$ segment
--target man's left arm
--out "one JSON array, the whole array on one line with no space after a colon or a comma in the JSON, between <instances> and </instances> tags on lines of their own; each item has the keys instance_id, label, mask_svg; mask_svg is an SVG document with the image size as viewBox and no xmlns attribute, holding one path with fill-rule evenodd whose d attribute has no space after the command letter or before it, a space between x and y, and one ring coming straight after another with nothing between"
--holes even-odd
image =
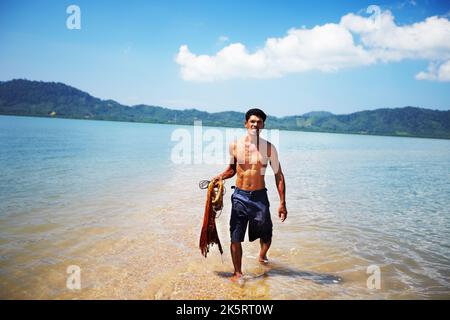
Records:
<instances>
[{"instance_id":1,"label":"man's left arm","mask_svg":"<svg viewBox=\"0 0 450 320\"><path fill-rule=\"evenodd\" d=\"M280 205L278 210L278 214L282 222L287 218L287 213L285 197L286 190L284 174L283 174L280 163L278 158L278 154L276 148L271 144L270 164L272 168L275 175L275 181L279 195L280 199Z\"/></svg>"}]
</instances>

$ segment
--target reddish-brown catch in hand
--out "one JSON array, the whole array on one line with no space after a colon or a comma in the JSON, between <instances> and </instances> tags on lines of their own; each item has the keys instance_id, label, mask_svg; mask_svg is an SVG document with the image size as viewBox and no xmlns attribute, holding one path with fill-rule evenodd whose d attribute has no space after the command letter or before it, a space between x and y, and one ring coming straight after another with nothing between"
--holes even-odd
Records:
<instances>
[{"instance_id":1,"label":"reddish-brown catch in hand","mask_svg":"<svg viewBox=\"0 0 450 320\"><path fill-rule=\"evenodd\" d=\"M222 179L215 179L209 182L208 188L203 223L200 238L199 246L203 255L206 257L209 251L209 247L215 243L218 245L220 253L223 254L222 247L217 232L215 220L216 216L216 212L221 210L223 206L223 194L224 188Z\"/></svg>"}]
</instances>

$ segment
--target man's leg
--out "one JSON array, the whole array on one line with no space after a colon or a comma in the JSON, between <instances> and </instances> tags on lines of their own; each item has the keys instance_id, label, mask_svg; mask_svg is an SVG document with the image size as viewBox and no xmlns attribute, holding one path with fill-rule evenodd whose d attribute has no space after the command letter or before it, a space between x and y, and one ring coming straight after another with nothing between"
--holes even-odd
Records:
<instances>
[{"instance_id":1,"label":"man's leg","mask_svg":"<svg viewBox=\"0 0 450 320\"><path fill-rule=\"evenodd\" d=\"M266 242L265 243L261 237L260 242L260 247L261 247L259 255L259 262L264 263L268 263L267 254L271 244L271 239Z\"/></svg>"},{"instance_id":2,"label":"man's leg","mask_svg":"<svg viewBox=\"0 0 450 320\"><path fill-rule=\"evenodd\" d=\"M242 249L241 242L231 242L230 248L231 252L232 259L234 267L234 274L232 278L230 279L233 281L239 280L240 277L242 277L242 272L241 268L242 260Z\"/></svg>"}]
</instances>

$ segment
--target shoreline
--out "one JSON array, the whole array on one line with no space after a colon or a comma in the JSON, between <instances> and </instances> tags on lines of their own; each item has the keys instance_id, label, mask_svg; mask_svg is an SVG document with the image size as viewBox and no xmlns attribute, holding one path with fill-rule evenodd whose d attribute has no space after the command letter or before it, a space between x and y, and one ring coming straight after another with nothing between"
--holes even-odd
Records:
<instances>
[{"instance_id":1,"label":"shoreline","mask_svg":"<svg viewBox=\"0 0 450 320\"><path fill-rule=\"evenodd\" d=\"M343 132L326 131L312 130L301 130L289 129L281 128L283 129L268 127L264 128L267 130L275 130L293 132L318 133L335 134L348 135L365 136L386 137L409 138L431 139L438 140L450 140L450 137L423 136L419 135L397 135L393 134L373 133ZM195 126L192 124L185 124L162 122L129 121L108 119L92 119L82 118L60 117L40 115L29 115L7 114L0 114L0 116L13 116L20 117L41 118L54 119L77 120L102 121L109 122L137 123L146 124L174 125L175 126ZM202 123L202 127L209 128L224 128L243 129L238 127L230 126L219 126L203 125Z\"/></svg>"}]
</instances>

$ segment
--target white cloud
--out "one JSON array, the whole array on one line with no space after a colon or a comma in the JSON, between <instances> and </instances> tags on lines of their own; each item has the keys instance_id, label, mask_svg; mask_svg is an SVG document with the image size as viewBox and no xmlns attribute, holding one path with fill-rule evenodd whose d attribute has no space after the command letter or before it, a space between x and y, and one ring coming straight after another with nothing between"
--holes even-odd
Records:
<instances>
[{"instance_id":1,"label":"white cloud","mask_svg":"<svg viewBox=\"0 0 450 320\"><path fill-rule=\"evenodd\" d=\"M436 16L430 17L423 21L411 25L401 26L396 25L393 16L390 11L385 11L373 18L366 18L352 14L348 14L342 18L340 24L360 37L362 43L365 49L378 59L386 62L393 61L399 61L405 59L425 59L429 60L444 59L450 58L450 21L444 18L440 18Z\"/></svg>"},{"instance_id":2,"label":"white cloud","mask_svg":"<svg viewBox=\"0 0 450 320\"><path fill-rule=\"evenodd\" d=\"M205 55L196 55L191 53L187 45L181 46L175 61L181 66L181 73L184 80L207 81L240 77L264 78L279 77L287 73L301 72L316 69L324 71L336 71L342 68L357 65L374 63L374 61L362 47L354 44L352 35L348 30L337 24L328 24L310 29L291 29L284 38L268 38L264 47L251 54L242 43L234 43L227 46L213 56Z\"/></svg>"},{"instance_id":3,"label":"white cloud","mask_svg":"<svg viewBox=\"0 0 450 320\"><path fill-rule=\"evenodd\" d=\"M450 21L446 18L434 16L420 22L409 25L400 26L396 24L390 10L382 11L376 6L370 6L366 11L373 14L367 17L351 13L342 17L339 23L330 23L310 28L290 29L284 37L267 39L263 48L259 49L252 53L241 43L232 43L222 49L214 55L197 55L191 52L186 44L181 46L175 61L180 65L182 79L189 81L210 81L237 78L267 78L280 77L289 73L297 73L312 70L327 72L334 72L343 68L356 67L382 62L400 61L406 59L423 59L440 63L440 67L434 71L420 72L415 79L428 80L434 76L441 81L448 81L447 73L450 56Z\"/></svg>"},{"instance_id":4,"label":"white cloud","mask_svg":"<svg viewBox=\"0 0 450 320\"><path fill-rule=\"evenodd\" d=\"M430 63L426 72L420 72L414 77L418 80L426 80L439 81L443 82L446 81L450 81L450 60L447 61L439 65L435 63Z\"/></svg>"}]
</instances>

